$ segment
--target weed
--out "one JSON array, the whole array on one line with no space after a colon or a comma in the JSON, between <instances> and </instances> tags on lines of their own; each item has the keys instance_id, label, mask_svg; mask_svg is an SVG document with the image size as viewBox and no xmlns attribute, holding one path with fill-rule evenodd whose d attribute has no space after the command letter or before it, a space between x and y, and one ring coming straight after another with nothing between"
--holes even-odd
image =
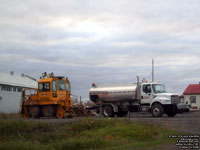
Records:
<instances>
[{"instance_id":1,"label":"weed","mask_svg":"<svg viewBox=\"0 0 200 150\"><path fill-rule=\"evenodd\" d=\"M57 150L55 149L61 150L90 149L128 149L145 147L158 145L173 142L172 140L168 138L168 134L174 134L175 132L162 128L158 125L144 124L134 123L126 120L120 119L105 119L87 119L61 124L57 123L56 125L48 123L26 121L20 120L0 120L0 149L18 149L23 150L30 149Z\"/></svg>"}]
</instances>

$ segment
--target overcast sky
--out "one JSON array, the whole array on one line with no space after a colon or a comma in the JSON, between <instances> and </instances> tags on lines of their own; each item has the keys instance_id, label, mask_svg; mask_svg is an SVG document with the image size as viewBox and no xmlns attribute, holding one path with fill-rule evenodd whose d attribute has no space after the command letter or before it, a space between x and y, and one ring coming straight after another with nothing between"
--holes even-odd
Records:
<instances>
[{"instance_id":1,"label":"overcast sky","mask_svg":"<svg viewBox=\"0 0 200 150\"><path fill-rule=\"evenodd\" d=\"M200 58L200 0L61 0L57 1L53 0L0 0L0 71L5 72L9 72L12 70L17 73L23 73L28 74L38 79L42 72L53 72L57 75L63 75L68 76L72 84L72 94L88 98L88 92L92 82L101 83L111 83L120 82L125 83L136 82L136 76L139 75L141 79L144 78L151 81L151 60L155 59L155 80L165 83L168 91L182 93L188 84L200 82Z\"/></svg>"}]
</instances>

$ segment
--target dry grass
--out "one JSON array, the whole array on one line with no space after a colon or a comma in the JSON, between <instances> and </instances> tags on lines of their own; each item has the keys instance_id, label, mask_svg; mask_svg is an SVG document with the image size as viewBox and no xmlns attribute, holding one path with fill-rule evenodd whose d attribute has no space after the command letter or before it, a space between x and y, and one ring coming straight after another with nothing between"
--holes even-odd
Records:
<instances>
[{"instance_id":1,"label":"dry grass","mask_svg":"<svg viewBox=\"0 0 200 150\"><path fill-rule=\"evenodd\" d=\"M80 120L68 123L58 123L56 124L30 121L18 120L1 119L0 122L0 150L8 149L25 150L33 149L38 150L69 150L86 150L90 149L97 150L104 149L119 150L123 149L132 150L140 150L144 148L151 147L159 146L159 145L171 143L173 139L168 139L168 134L176 134L173 131L166 129L160 127L160 126L149 124L134 123L127 120L121 119L104 119L94 120L92 119Z\"/></svg>"},{"instance_id":2,"label":"dry grass","mask_svg":"<svg viewBox=\"0 0 200 150\"><path fill-rule=\"evenodd\" d=\"M0 113L0 119L21 119L21 114L19 113Z\"/></svg>"}]
</instances>

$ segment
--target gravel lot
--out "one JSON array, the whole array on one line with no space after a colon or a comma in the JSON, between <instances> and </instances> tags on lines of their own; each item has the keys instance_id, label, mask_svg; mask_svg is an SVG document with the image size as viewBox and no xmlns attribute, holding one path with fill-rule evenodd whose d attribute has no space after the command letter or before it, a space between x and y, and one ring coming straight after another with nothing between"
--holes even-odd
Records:
<instances>
[{"instance_id":1,"label":"gravel lot","mask_svg":"<svg viewBox=\"0 0 200 150\"><path fill-rule=\"evenodd\" d=\"M193 134L199 134L200 136L200 111L198 111L194 112L184 113L178 114L174 117L170 117L164 116L161 118L154 118L150 116L152 115L146 114L131 114L130 116L130 120L138 122L146 122L151 123L160 124L164 126L172 129L176 131Z\"/></svg>"},{"instance_id":2,"label":"gravel lot","mask_svg":"<svg viewBox=\"0 0 200 150\"><path fill-rule=\"evenodd\" d=\"M150 115L152 114L146 113L132 113L126 117L123 118L129 119L134 122L143 122L155 124L161 124L161 125L174 130L177 131L186 133L191 134L200 134L200 111L197 111L195 112L184 113L178 114L174 117L169 117L164 115L163 117L159 118L155 118ZM52 118L52 119L47 118L35 119L24 119L24 120L29 121L33 121L43 122L60 123L64 123L71 122L76 120L80 120L88 118L92 118L96 119L101 118L103 117L75 117L71 118L61 119L56 119Z\"/></svg>"},{"instance_id":3,"label":"gravel lot","mask_svg":"<svg viewBox=\"0 0 200 150\"><path fill-rule=\"evenodd\" d=\"M176 131L182 132L190 134L200 134L200 111L198 111L194 112L184 113L178 114L174 117L169 117L164 115L163 117L159 118L154 118L150 115L152 114L144 113L132 113L129 115L127 115L126 119L129 119L134 122L143 122L156 124L160 124L163 126L167 127ZM64 123L71 122L77 120L83 120L87 118L96 118L94 119L103 118L101 117L72 117L74 118L58 119L53 119L46 118L36 119L26 119L24 120L30 121L32 120L42 122L60 123Z\"/></svg>"},{"instance_id":4,"label":"gravel lot","mask_svg":"<svg viewBox=\"0 0 200 150\"><path fill-rule=\"evenodd\" d=\"M196 135L200 135L200 111L195 111L197 112L192 112L179 114L174 117L169 117L165 116L161 118L153 118L148 114L131 114L130 116L130 120L136 122L144 122L156 124L159 124L170 129L180 132L182 132L187 135L189 134ZM150 148L144 150L161 150L159 149L166 150L181 150L174 144L169 145L165 145L157 148Z\"/></svg>"}]
</instances>

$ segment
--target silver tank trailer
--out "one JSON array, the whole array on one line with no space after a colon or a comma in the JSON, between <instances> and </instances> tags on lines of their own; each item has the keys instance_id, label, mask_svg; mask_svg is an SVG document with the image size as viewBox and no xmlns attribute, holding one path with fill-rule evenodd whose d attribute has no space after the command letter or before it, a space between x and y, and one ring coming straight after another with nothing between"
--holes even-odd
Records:
<instances>
[{"instance_id":1,"label":"silver tank trailer","mask_svg":"<svg viewBox=\"0 0 200 150\"><path fill-rule=\"evenodd\" d=\"M93 86L89 91L90 100L96 103L101 102L120 102L131 101L136 100L136 96L137 84L133 83L131 84L121 84L103 85L97 85L93 84Z\"/></svg>"}]
</instances>

